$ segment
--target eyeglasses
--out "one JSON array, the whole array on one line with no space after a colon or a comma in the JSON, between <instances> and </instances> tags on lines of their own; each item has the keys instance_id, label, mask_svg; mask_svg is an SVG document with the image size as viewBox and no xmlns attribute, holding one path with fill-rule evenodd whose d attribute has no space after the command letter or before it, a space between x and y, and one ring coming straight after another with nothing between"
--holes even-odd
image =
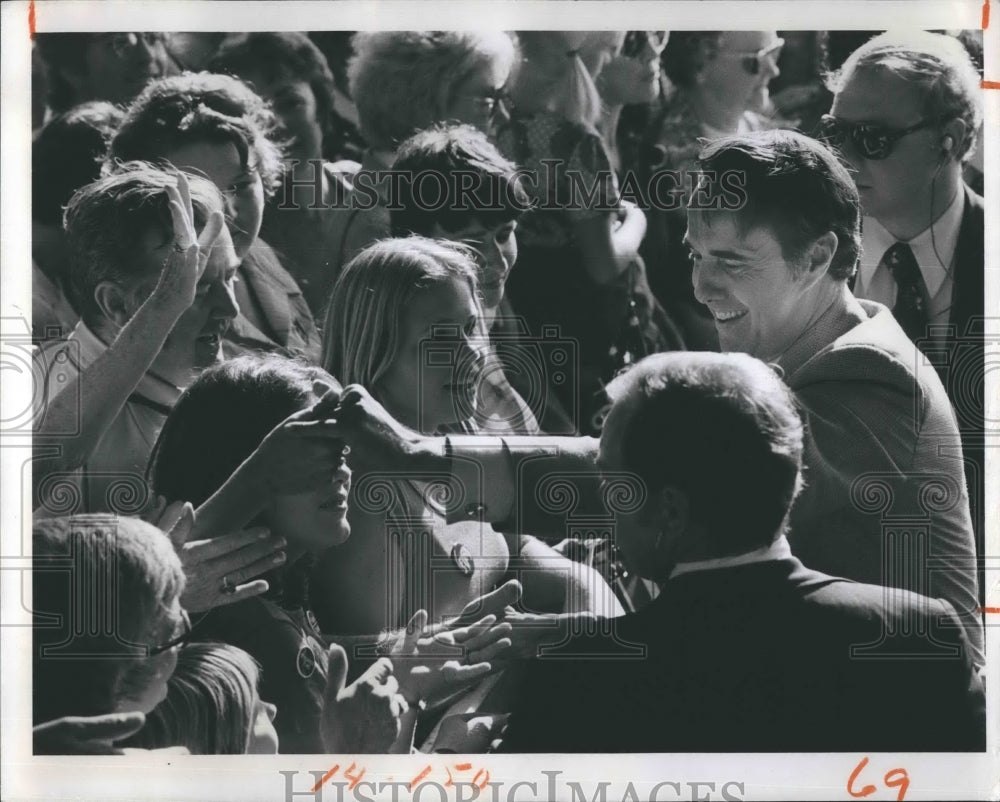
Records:
<instances>
[{"instance_id":1,"label":"eyeglasses","mask_svg":"<svg viewBox=\"0 0 1000 802\"><path fill-rule=\"evenodd\" d=\"M871 160L881 160L887 158L892 152L896 143L904 137L919 130L939 124L943 118L925 119L905 128L897 128L877 124L863 123L850 123L828 114L822 116L817 126L815 137L841 149L848 140L863 158Z\"/></svg>"},{"instance_id":2,"label":"eyeglasses","mask_svg":"<svg viewBox=\"0 0 1000 802\"><path fill-rule=\"evenodd\" d=\"M151 49L166 41L165 33L159 32L129 32L105 35L102 40L105 45L110 48L116 57L123 58L141 43Z\"/></svg>"},{"instance_id":3,"label":"eyeglasses","mask_svg":"<svg viewBox=\"0 0 1000 802\"><path fill-rule=\"evenodd\" d=\"M769 59L776 62L780 56L785 40L779 37L766 47L756 52L738 51L720 52L717 57L728 57L741 59L741 64L746 73L752 75L757 75L762 71L765 59Z\"/></svg>"},{"instance_id":4,"label":"eyeglasses","mask_svg":"<svg viewBox=\"0 0 1000 802\"><path fill-rule=\"evenodd\" d=\"M471 100L480 105L484 106L491 117L499 112L503 104L510 105L510 97L505 86L474 95L465 95L459 96Z\"/></svg>"},{"instance_id":5,"label":"eyeglasses","mask_svg":"<svg viewBox=\"0 0 1000 802\"><path fill-rule=\"evenodd\" d=\"M669 36L669 31L629 31L626 35L622 49L622 55L631 58L639 56L647 45L658 57L666 46Z\"/></svg>"},{"instance_id":6,"label":"eyeglasses","mask_svg":"<svg viewBox=\"0 0 1000 802\"><path fill-rule=\"evenodd\" d=\"M148 648L147 657L153 657L185 644L190 639L192 632L192 626L187 610L181 610L182 618L182 633L161 645Z\"/></svg>"}]
</instances>

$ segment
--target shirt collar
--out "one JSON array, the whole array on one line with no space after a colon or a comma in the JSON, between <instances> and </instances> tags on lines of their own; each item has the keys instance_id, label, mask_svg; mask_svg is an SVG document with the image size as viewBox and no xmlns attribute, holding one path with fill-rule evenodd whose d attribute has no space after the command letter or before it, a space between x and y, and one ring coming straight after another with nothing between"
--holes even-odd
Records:
<instances>
[{"instance_id":1,"label":"shirt collar","mask_svg":"<svg viewBox=\"0 0 1000 802\"><path fill-rule=\"evenodd\" d=\"M749 564L787 559L792 557L790 546L785 536L781 535L767 546L745 553L737 555L698 561L682 562L677 563L670 575L670 579L690 572L730 568Z\"/></svg>"},{"instance_id":2,"label":"shirt collar","mask_svg":"<svg viewBox=\"0 0 1000 802\"><path fill-rule=\"evenodd\" d=\"M135 389L134 393L148 400L171 408L178 399L182 390L166 380L147 372L143 375ZM78 343L78 350L77 354L81 371L91 365L109 346L81 320L73 331L70 338Z\"/></svg>"},{"instance_id":3,"label":"shirt collar","mask_svg":"<svg viewBox=\"0 0 1000 802\"><path fill-rule=\"evenodd\" d=\"M950 270L957 246L964 206L965 192L960 188L951 204L936 221L910 240L904 241L910 246L919 267L930 297L935 297ZM863 220L863 248L859 271L859 281L863 287L869 286L885 252L898 241L875 217L865 216Z\"/></svg>"}]
</instances>

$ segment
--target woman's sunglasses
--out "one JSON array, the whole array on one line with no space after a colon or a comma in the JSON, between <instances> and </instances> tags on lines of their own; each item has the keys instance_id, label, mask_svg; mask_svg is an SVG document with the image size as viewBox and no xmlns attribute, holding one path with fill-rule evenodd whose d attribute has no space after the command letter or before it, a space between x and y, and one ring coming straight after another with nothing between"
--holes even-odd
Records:
<instances>
[{"instance_id":1,"label":"woman's sunglasses","mask_svg":"<svg viewBox=\"0 0 1000 802\"><path fill-rule=\"evenodd\" d=\"M942 120L938 118L925 119L905 128L896 128L889 126L867 123L850 123L828 114L821 117L815 133L816 137L840 149L849 141L854 149L865 159L880 160L887 158L892 152L897 142L904 137L919 130L939 124Z\"/></svg>"},{"instance_id":2,"label":"woman's sunglasses","mask_svg":"<svg viewBox=\"0 0 1000 802\"><path fill-rule=\"evenodd\" d=\"M766 47L753 53L739 51L727 52L723 51L718 54L719 57L732 57L741 59L741 64L745 72L751 75L758 75L763 70L765 60L769 59L776 62L780 56L785 40L779 37Z\"/></svg>"}]
</instances>

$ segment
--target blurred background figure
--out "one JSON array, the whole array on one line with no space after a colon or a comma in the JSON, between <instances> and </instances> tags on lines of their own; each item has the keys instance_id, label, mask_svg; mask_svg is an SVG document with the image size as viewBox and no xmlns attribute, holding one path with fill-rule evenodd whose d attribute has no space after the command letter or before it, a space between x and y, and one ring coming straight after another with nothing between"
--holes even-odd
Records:
<instances>
[{"instance_id":1,"label":"blurred background figure","mask_svg":"<svg viewBox=\"0 0 1000 802\"><path fill-rule=\"evenodd\" d=\"M347 68L351 95L357 107L361 132L368 146L362 159L362 173L389 170L399 145L413 134L439 122L467 123L488 134L506 117L505 88L515 57L515 43L505 32L465 32L376 31L356 33L351 41L353 52ZM387 208L389 183L371 174L362 201L375 200L373 209L351 209L349 197L345 208L332 210L340 236L331 261L334 280L343 265L370 243L389 234L390 222Z\"/></svg>"},{"instance_id":2,"label":"blurred background figure","mask_svg":"<svg viewBox=\"0 0 1000 802\"><path fill-rule=\"evenodd\" d=\"M127 746L155 749L181 744L192 754L275 754L278 750L278 736L272 724L277 708L259 697L260 666L247 652L226 643L188 643L179 650L176 668L168 683L167 697L147 716L145 726L127 742Z\"/></svg>"},{"instance_id":3,"label":"blurred background figure","mask_svg":"<svg viewBox=\"0 0 1000 802\"><path fill-rule=\"evenodd\" d=\"M228 35L209 64L213 71L234 75L249 84L271 106L278 124L274 136L284 144L285 165L280 185L266 207L260 235L280 254L286 268L299 284L314 315L321 315L332 284L331 255L337 247L338 230L329 209L343 203L353 175L361 166L357 161L323 162L327 139L342 137L341 121L335 110L335 81L322 53L305 34L294 32L262 32Z\"/></svg>"},{"instance_id":4,"label":"blurred background figure","mask_svg":"<svg viewBox=\"0 0 1000 802\"><path fill-rule=\"evenodd\" d=\"M74 192L98 178L107 151L108 141L125 115L119 108L106 101L95 101L79 105L50 119L36 135L32 145L32 319L33 340L38 343L67 336L78 322L79 315L69 302L67 294L70 266L70 256L63 227L63 211Z\"/></svg>"},{"instance_id":5,"label":"blurred background figure","mask_svg":"<svg viewBox=\"0 0 1000 802\"><path fill-rule=\"evenodd\" d=\"M648 267L650 284L656 296L682 328L687 346L695 350L719 350L710 313L693 298L690 263L681 242L686 225L685 211L693 180L690 176L703 139L770 128L768 118L773 110L768 89L770 82L780 74L777 64L784 42L774 31L673 31L663 53L663 67L674 88L650 121L640 152L646 163L639 165L644 187L655 173L663 170L680 171L677 181L659 181L657 202L650 211L650 226L641 250ZM673 209L663 209L671 199L670 190L676 190Z\"/></svg>"},{"instance_id":6,"label":"blurred background figure","mask_svg":"<svg viewBox=\"0 0 1000 802\"><path fill-rule=\"evenodd\" d=\"M526 318L530 334L537 337L549 329L576 342L579 374L556 388L556 395L581 434L598 432L605 403L602 388L617 370L649 352L681 347L660 323L638 251L647 224L640 208L621 197L605 141L599 129L602 101L594 81L621 50L625 32L594 32L519 31L521 59L511 81L512 115L496 135L501 151L531 175L526 184L537 207L523 218L519 231L519 260L507 284L513 308Z\"/></svg>"},{"instance_id":7,"label":"blurred background figure","mask_svg":"<svg viewBox=\"0 0 1000 802\"><path fill-rule=\"evenodd\" d=\"M44 33L36 35L37 48L47 69L48 105L53 112L61 112L85 101L104 100L121 105L126 104L139 94L149 81L179 72L168 54L167 45L168 34L161 32L118 32L114 33Z\"/></svg>"}]
</instances>

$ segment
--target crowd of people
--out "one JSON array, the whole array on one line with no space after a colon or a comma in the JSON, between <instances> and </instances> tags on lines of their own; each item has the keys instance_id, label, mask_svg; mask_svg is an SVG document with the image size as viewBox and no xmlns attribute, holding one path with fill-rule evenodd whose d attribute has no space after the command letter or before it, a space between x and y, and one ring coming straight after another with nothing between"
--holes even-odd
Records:
<instances>
[{"instance_id":1,"label":"crowd of people","mask_svg":"<svg viewBox=\"0 0 1000 802\"><path fill-rule=\"evenodd\" d=\"M984 557L984 205L978 187L983 111L976 39L942 32L385 31L350 34L39 34L35 42L39 103L32 155L33 333L45 399L33 433L34 742L36 754L113 754L166 749L196 754L477 752L978 751L985 749Z\"/></svg>"}]
</instances>

